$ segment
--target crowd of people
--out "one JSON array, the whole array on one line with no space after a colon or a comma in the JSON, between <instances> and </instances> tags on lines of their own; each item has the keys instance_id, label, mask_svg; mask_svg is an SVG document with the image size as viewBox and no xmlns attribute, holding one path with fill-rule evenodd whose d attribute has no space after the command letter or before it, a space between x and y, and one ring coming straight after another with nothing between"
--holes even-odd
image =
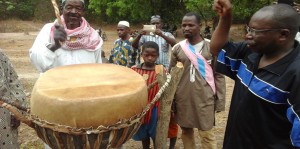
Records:
<instances>
[{"instance_id":1,"label":"crowd of people","mask_svg":"<svg viewBox=\"0 0 300 149\"><path fill-rule=\"evenodd\" d=\"M156 29L151 34L142 28L135 37L131 36L130 24L128 20L120 20L116 28L119 37L114 43L107 59L102 48L103 42L97 31L92 28L83 16L85 5L84 0L62 0L62 24L58 24L57 20L44 26L37 36L29 52L31 61L40 73L59 66L88 63L110 63L130 68L145 77L146 85L153 84L156 79L156 66L163 65L166 74L180 61L185 69L177 87L171 112L171 120L169 126L170 149L174 149L176 143L179 127L182 131L181 138L185 149L196 149L196 144L193 131L197 130L200 138L200 143L203 149L218 149L214 128L216 122L215 113L225 110L225 75L234 80L235 84L232 96L223 145L223 149L285 149L300 148L300 121L299 117L300 111L300 49L298 40L300 23L299 14L299 6L292 1L290 2L278 0L278 3L263 7L254 13L246 27L245 42L229 42L229 33L233 16L231 0L214 0L213 8L219 16L219 22L210 40L203 37L200 31L202 26L200 15L191 11L182 17L181 28L185 39L177 42L172 33L163 31L163 21L160 15L153 15L150 19L150 24L155 25ZM9 60L4 54L0 53L0 72L1 79L0 98L13 101L22 104L26 104L23 88ZM19 148L17 141L17 129L20 123L6 109L0 108L0 148L7 149ZM142 142L143 149L150 149L151 138L154 144L159 113L159 100L148 112L142 122L141 126L132 139ZM148 91L148 102L151 102L160 87L156 85ZM45 143L45 148L49 148Z\"/></svg>"}]
</instances>

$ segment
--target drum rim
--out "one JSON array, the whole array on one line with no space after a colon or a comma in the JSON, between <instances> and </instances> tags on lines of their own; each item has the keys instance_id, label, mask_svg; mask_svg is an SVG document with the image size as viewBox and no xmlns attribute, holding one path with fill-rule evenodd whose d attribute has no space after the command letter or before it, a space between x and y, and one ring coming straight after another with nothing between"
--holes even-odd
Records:
<instances>
[{"instance_id":1,"label":"drum rim","mask_svg":"<svg viewBox=\"0 0 300 149\"><path fill-rule=\"evenodd\" d=\"M149 103L147 105L140 114L137 114L128 119L122 119L118 122L114 124L109 126L105 126L101 125L96 128L96 129L92 127L86 128L76 128L71 126L61 125L62 124L51 123L45 120L40 119L37 115L30 114L30 109L25 110L21 110L24 112L20 112L17 105L6 103L1 101L0 103L2 107L6 108L10 111L20 120L29 126L33 128L39 127L48 128L54 131L73 135L74 135L97 134L113 130L116 130L129 127L135 124L140 124L142 119L149 110L161 97L165 90L169 85L171 81L171 76L168 72L165 77L167 78L165 82L160 88L158 92L155 96L153 100Z\"/></svg>"},{"instance_id":2,"label":"drum rim","mask_svg":"<svg viewBox=\"0 0 300 149\"><path fill-rule=\"evenodd\" d=\"M94 134L104 133L105 132L113 130L116 130L129 127L138 123L141 123L141 120L144 116L144 110L145 112L148 106L143 110L143 112L132 117L128 119L123 119L118 122L115 124L109 126L105 126L101 125L96 128L91 127L85 128L78 128L65 125L58 124L49 122L45 120L43 120L34 115L26 113L28 114L27 118L32 120L32 122L40 127L47 128L51 129L51 130L63 133L74 135Z\"/></svg>"}]
</instances>

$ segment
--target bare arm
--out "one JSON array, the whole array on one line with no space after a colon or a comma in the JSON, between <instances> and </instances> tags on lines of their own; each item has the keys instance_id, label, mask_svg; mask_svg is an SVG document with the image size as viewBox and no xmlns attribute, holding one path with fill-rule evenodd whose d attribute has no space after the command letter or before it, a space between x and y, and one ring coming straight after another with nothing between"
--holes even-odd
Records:
<instances>
[{"instance_id":1,"label":"bare arm","mask_svg":"<svg viewBox=\"0 0 300 149\"><path fill-rule=\"evenodd\" d=\"M139 33L133 41L132 43L132 47L138 49L139 47L138 48L139 44L139 41L143 34L144 36L146 33L146 31L142 30L140 30Z\"/></svg>"},{"instance_id":2,"label":"bare arm","mask_svg":"<svg viewBox=\"0 0 300 149\"><path fill-rule=\"evenodd\" d=\"M171 45L173 47L176 43L176 39L168 36L164 35L160 29L156 29L155 34L159 35L160 36L164 39L165 39L167 43Z\"/></svg>"},{"instance_id":3,"label":"bare arm","mask_svg":"<svg viewBox=\"0 0 300 149\"><path fill-rule=\"evenodd\" d=\"M168 72L170 72L172 67L176 66L178 59L177 58L177 54L176 50L178 49L178 46L174 46L176 47L172 47L170 60L170 64L168 70L169 68Z\"/></svg>"},{"instance_id":4,"label":"bare arm","mask_svg":"<svg viewBox=\"0 0 300 149\"><path fill-rule=\"evenodd\" d=\"M173 38L163 35L161 37L165 39L167 42L168 43L173 47L176 43L176 40Z\"/></svg>"},{"instance_id":5,"label":"bare arm","mask_svg":"<svg viewBox=\"0 0 300 149\"><path fill-rule=\"evenodd\" d=\"M220 51L227 41L228 41L229 35L230 25L231 27L232 13L231 9L232 7L230 1L231 0L214 0L214 2L213 9L219 14L220 18L219 22L212 36L210 43L210 49L212 54L216 56L217 56Z\"/></svg>"}]
</instances>

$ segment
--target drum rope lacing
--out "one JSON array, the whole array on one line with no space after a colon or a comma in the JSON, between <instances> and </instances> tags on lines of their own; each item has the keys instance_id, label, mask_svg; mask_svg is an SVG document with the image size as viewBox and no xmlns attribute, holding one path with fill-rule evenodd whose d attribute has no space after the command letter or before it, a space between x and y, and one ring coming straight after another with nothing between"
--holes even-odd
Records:
<instances>
[{"instance_id":1,"label":"drum rope lacing","mask_svg":"<svg viewBox=\"0 0 300 149\"><path fill-rule=\"evenodd\" d=\"M22 111L17 108L21 108L20 107L13 104L8 103L2 101L4 100L0 100L0 106L6 108L10 111L24 123L31 127L37 127L34 125L37 125L44 128L48 128L52 130L75 135L86 134L92 134L92 133L96 134L118 129L127 127L132 125L136 123L141 123L141 120L153 105L159 100L166 89L169 85L171 81L171 76L170 74L166 74L166 80L157 93L151 102L147 104L147 105L140 114L138 114L128 119L121 119L120 121L113 125L109 126L103 126L101 125L96 128L91 127L87 128L77 128L69 126L52 123L41 119L35 115L31 114L29 109L27 109L27 112ZM148 88L148 90L150 86L151 89L151 84L150 84ZM156 80L153 84L158 82Z\"/></svg>"},{"instance_id":2,"label":"drum rope lacing","mask_svg":"<svg viewBox=\"0 0 300 149\"><path fill-rule=\"evenodd\" d=\"M164 84L162 85L157 93L153 99L146 107L143 111L141 117L142 118L157 101L158 101L165 90L169 85L171 81L171 75L169 74L166 75L167 78ZM153 83L148 86L148 89L151 89L157 82L157 81L156 79Z\"/></svg>"}]
</instances>

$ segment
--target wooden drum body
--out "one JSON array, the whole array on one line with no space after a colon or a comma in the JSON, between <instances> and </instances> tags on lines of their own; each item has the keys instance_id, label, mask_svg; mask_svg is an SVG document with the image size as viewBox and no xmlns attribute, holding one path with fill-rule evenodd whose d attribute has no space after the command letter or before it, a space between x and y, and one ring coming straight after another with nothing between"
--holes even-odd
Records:
<instances>
[{"instance_id":1,"label":"wooden drum body","mask_svg":"<svg viewBox=\"0 0 300 149\"><path fill-rule=\"evenodd\" d=\"M55 129L51 128L47 128L48 123L45 126L45 123L41 124L35 123L34 128L37 133L38 137L44 141L48 145L53 149L107 149L120 147L134 135L140 126L141 124L139 120L141 118L137 118L138 121L132 122L114 127L101 128L97 130L93 130L91 131L82 129L80 130L74 130L70 128L70 132L61 132L60 128ZM63 131L66 128L62 128Z\"/></svg>"},{"instance_id":2,"label":"wooden drum body","mask_svg":"<svg viewBox=\"0 0 300 149\"><path fill-rule=\"evenodd\" d=\"M39 137L51 147L54 149L59 148L67 149L70 148L101 148L118 147L131 138L140 125L141 114L147 103L147 86L142 76L130 69L125 67L111 64L82 64L78 65L72 65L59 67L49 70L40 76L35 85L32 94L30 103L32 115L36 116L34 127Z\"/></svg>"}]
</instances>

